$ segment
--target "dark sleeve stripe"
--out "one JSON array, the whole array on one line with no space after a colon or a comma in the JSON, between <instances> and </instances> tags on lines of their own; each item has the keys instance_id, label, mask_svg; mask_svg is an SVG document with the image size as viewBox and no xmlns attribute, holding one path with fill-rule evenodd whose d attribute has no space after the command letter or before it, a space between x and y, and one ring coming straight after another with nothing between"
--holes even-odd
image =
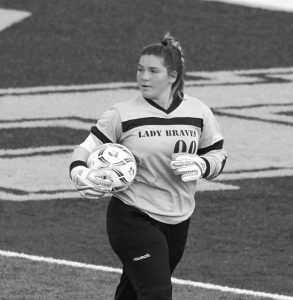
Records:
<instances>
[{"instance_id":1,"label":"dark sleeve stripe","mask_svg":"<svg viewBox=\"0 0 293 300\"><path fill-rule=\"evenodd\" d=\"M103 143L114 143L109 139L95 126L94 126L92 127L91 128L91 133L92 133Z\"/></svg>"},{"instance_id":2,"label":"dark sleeve stripe","mask_svg":"<svg viewBox=\"0 0 293 300\"><path fill-rule=\"evenodd\" d=\"M224 140L223 139L210 146L205 148L202 148L198 149L197 154L201 156L202 155L204 155L209 152L213 150L219 150L223 149Z\"/></svg>"},{"instance_id":3,"label":"dark sleeve stripe","mask_svg":"<svg viewBox=\"0 0 293 300\"><path fill-rule=\"evenodd\" d=\"M183 117L172 118L168 119L152 117L147 117L149 118L142 118L134 119L122 122L122 128L123 132L125 132L137 127L151 125L190 125L202 129L203 125L203 119L199 118Z\"/></svg>"},{"instance_id":4,"label":"dark sleeve stripe","mask_svg":"<svg viewBox=\"0 0 293 300\"><path fill-rule=\"evenodd\" d=\"M202 157L202 158L205 162L206 164L206 170L204 174L203 173L203 178L207 177L209 175L210 171L210 164L208 160L206 158Z\"/></svg>"}]
</instances>

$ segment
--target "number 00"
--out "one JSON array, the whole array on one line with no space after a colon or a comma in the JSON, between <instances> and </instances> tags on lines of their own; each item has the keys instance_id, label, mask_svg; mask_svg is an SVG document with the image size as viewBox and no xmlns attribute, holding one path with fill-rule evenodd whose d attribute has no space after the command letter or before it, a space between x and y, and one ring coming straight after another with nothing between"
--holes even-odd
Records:
<instances>
[{"instance_id":1,"label":"number 00","mask_svg":"<svg viewBox=\"0 0 293 300\"><path fill-rule=\"evenodd\" d=\"M187 151L187 147L186 142L182 140L178 140L175 145L174 149L174 153L186 152L190 153L191 154L195 154L196 150L196 142L194 141L192 141L189 147L188 151Z\"/></svg>"}]
</instances>

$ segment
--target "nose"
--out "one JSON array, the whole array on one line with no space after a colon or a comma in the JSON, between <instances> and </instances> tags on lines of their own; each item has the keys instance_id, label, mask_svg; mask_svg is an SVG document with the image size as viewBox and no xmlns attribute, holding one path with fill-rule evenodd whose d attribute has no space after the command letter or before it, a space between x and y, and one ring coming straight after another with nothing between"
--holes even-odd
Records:
<instances>
[{"instance_id":1,"label":"nose","mask_svg":"<svg viewBox=\"0 0 293 300\"><path fill-rule=\"evenodd\" d=\"M148 81L150 76L149 77L149 72L145 71L144 71L142 72L141 73L141 79L144 81Z\"/></svg>"}]
</instances>

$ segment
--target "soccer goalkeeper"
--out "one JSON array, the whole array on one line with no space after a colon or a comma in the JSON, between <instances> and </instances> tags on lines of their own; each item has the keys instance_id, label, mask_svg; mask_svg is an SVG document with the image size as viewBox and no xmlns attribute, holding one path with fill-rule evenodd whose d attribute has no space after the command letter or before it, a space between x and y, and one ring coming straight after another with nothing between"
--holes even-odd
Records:
<instances>
[{"instance_id":1,"label":"soccer goalkeeper","mask_svg":"<svg viewBox=\"0 0 293 300\"><path fill-rule=\"evenodd\" d=\"M91 184L82 180L88 172L86 161L91 152L104 143L119 143L125 146L134 154L137 164L137 176L128 189L114 194L109 202L107 214L107 231L111 247L123 263L123 273L115 295L115 300L172 300L171 275L182 257L187 237L190 218L195 208L194 196L198 179L204 178L211 181L222 172L227 156L223 146L223 138L217 122L210 108L198 99L185 94L183 77L184 61L183 52L179 43L167 33L161 43L150 45L142 50L137 70L137 81L140 92L134 99L116 104L104 113L83 143L74 150L70 168L71 176L82 196L92 198L99 198L111 190L111 173L106 170L97 170L97 175Z\"/></svg>"}]
</instances>

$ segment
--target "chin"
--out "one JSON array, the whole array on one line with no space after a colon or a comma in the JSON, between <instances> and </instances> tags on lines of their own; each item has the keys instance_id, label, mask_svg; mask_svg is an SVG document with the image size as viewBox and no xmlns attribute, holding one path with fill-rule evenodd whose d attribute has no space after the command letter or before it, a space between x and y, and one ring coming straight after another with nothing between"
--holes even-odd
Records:
<instances>
[{"instance_id":1,"label":"chin","mask_svg":"<svg viewBox=\"0 0 293 300\"><path fill-rule=\"evenodd\" d=\"M153 99L154 97L154 95L152 93L142 92L142 94L144 98Z\"/></svg>"}]
</instances>

